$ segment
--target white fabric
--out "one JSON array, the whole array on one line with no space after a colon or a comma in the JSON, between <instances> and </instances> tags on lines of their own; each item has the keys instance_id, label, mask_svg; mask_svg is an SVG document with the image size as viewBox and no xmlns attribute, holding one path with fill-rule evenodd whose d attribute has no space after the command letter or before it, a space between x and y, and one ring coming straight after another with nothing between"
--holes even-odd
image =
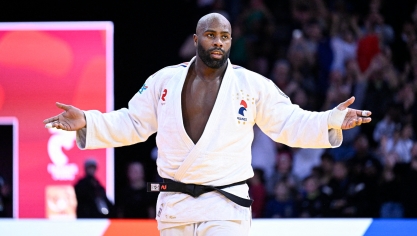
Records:
<instances>
[{"instance_id":1,"label":"white fabric","mask_svg":"<svg viewBox=\"0 0 417 236\"><path fill-rule=\"evenodd\" d=\"M261 131L256 124L254 127L254 139L252 145L252 168L259 168L263 170L265 179L267 179L271 177L273 173L275 168L277 151L276 148L276 143Z\"/></svg>"},{"instance_id":2,"label":"white fabric","mask_svg":"<svg viewBox=\"0 0 417 236\"><path fill-rule=\"evenodd\" d=\"M328 124L328 128L331 129L340 129L341 126L346 115L349 110L349 108L343 110L339 110L339 109L335 107L335 108L331 110L329 117Z\"/></svg>"},{"instance_id":3,"label":"white fabric","mask_svg":"<svg viewBox=\"0 0 417 236\"><path fill-rule=\"evenodd\" d=\"M178 226L161 230L160 235L163 236L242 236L249 235L250 228L251 222L249 221L207 221L203 222Z\"/></svg>"},{"instance_id":4,"label":"white fabric","mask_svg":"<svg viewBox=\"0 0 417 236\"><path fill-rule=\"evenodd\" d=\"M253 138L253 126L256 122L261 130L275 141L294 147L317 148L326 148L339 146L342 140L342 133L340 129L328 129L328 117L331 111L321 112L313 112L305 111L290 102L287 96L280 91L272 81L246 69L233 66L229 62L214 106L201 138L195 145L184 130L181 108L181 93L190 63L167 67L148 78L144 86L129 102L129 107L104 114L97 111L85 111L88 127L77 132L77 143L80 148L87 149L123 146L145 141L151 135L157 131L156 141L158 148L157 166L159 175L163 178L175 179L185 183L190 183L219 186L238 182L253 177L251 165L251 145ZM181 224L214 220L250 220L250 209L235 204L216 192L206 193L195 199L185 193L159 193L157 205L157 217L159 230ZM246 184L223 189L241 197L248 198L248 188Z\"/></svg>"}]
</instances>

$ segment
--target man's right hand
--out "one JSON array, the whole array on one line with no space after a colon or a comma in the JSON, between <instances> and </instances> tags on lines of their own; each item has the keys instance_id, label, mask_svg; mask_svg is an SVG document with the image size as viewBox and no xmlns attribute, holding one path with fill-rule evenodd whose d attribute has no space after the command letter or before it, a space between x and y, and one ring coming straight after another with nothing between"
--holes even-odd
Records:
<instances>
[{"instance_id":1,"label":"man's right hand","mask_svg":"<svg viewBox=\"0 0 417 236\"><path fill-rule=\"evenodd\" d=\"M63 109L65 111L60 114L56 116L46 119L42 122L45 124L50 124L51 126L50 127L64 130L69 131L76 131L86 127L86 119L83 111L73 106L60 103L57 102L56 105L59 108Z\"/></svg>"}]
</instances>

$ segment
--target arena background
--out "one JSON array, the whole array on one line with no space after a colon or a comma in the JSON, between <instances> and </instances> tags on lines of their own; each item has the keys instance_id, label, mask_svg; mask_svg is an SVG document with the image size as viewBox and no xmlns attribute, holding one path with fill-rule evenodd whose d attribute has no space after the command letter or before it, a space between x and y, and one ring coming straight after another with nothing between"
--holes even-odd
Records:
<instances>
[{"instance_id":1,"label":"arena background","mask_svg":"<svg viewBox=\"0 0 417 236\"><path fill-rule=\"evenodd\" d=\"M82 3L70 2L56 2L43 3L19 1L9 1L0 3L0 22L90 21L112 21L114 25L114 108L118 109L126 106L131 97L135 94L142 85L147 77L165 66L179 63L183 61L178 55L179 48L190 32L194 32L197 20L205 11L197 7L196 2L183 0L173 1L153 0L155 1L109 2L100 2L86 1ZM126 147L115 149L115 182L116 198L118 189L126 184L126 164L133 160L139 160L147 165L147 179L152 179L155 174L154 162L151 158L151 150L155 147L154 135L147 142ZM411 0L400 0L399 1L389 2L385 7L390 10L389 18L385 20L395 28L401 28L403 16L412 12L415 2ZM410 227L416 225L415 221L396 221L388 223L384 221L380 222L376 221L378 226L384 225L393 229L399 227L405 230L397 235L414 235L417 229ZM12 232L24 226L6 221L1 221L4 230L6 225L13 231L6 231L6 235L16 235ZM390 231L384 230L375 231L372 235L396 235L396 231ZM266 0L265 3L269 5L279 5L278 1ZM368 229L370 222L366 221L362 227ZM256 229L261 229L263 225L255 222ZM356 235L364 235L365 229ZM329 233L319 235L333 235ZM274 234L262 234L266 235L276 235Z\"/></svg>"}]
</instances>

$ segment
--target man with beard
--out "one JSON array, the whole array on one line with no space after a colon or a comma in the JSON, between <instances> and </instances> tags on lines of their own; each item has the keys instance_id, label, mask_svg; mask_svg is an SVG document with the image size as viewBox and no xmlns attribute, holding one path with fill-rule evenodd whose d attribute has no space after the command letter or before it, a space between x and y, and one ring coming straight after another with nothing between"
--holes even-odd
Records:
<instances>
[{"instance_id":1,"label":"man with beard","mask_svg":"<svg viewBox=\"0 0 417 236\"><path fill-rule=\"evenodd\" d=\"M230 23L222 15L214 13L203 16L198 22L194 39L197 55L190 62L164 68L148 78L144 85L129 103L129 107L103 114L98 111L83 111L72 106L56 103L65 112L45 120L46 127L77 131L77 145L82 149L102 148L128 145L144 141L152 134L157 132L158 157L157 162L159 175L164 179L164 183L148 183L148 190L156 192L160 191L156 209L158 225L161 235L248 235L251 221L250 209L251 201L248 196L248 187L245 181L253 176L251 164L251 145L253 138L253 127L255 123L273 140L290 146L312 148L338 147L342 141L342 129L349 129L371 120L369 111L358 111L347 107L355 101L353 97L328 112L310 112L293 105L285 94L268 79L241 67L232 65L228 59L232 39Z\"/></svg>"}]
</instances>

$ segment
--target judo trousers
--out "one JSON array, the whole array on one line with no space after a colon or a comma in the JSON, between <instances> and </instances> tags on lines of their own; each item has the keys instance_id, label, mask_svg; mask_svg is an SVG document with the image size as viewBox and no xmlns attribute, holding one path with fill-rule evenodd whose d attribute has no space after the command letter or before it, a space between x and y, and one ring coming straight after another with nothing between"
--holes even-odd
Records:
<instances>
[{"instance_id":1,"label":"judo trousers","mask_svg":"<svg viewBox=\"0 0 417 236\"><path fill-rule=\"evenodd\" d=\"M177 227L167 228L160 231L160 236L245 236L249 235L251 221L237 220L225 220L221 221L211 221L201 222L183 225Z\"/></svg>"}]
</instances>

